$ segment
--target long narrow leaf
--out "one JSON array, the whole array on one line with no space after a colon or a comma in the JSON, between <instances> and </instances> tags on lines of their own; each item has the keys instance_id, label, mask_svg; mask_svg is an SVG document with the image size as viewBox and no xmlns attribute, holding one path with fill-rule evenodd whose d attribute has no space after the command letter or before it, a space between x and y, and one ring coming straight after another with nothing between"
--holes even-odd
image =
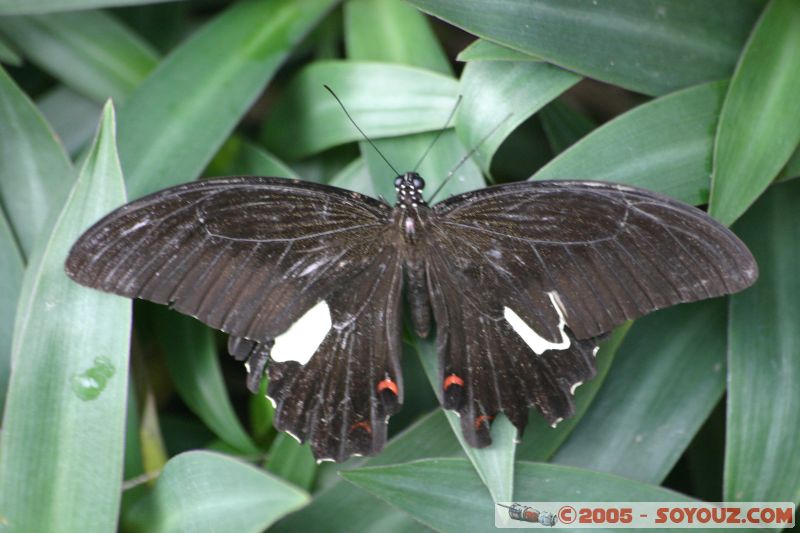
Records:
<instances>
[{"instance_id":1,"label":"long narrow leaf","mask_svg":"<svg viewBox=\"0 0 800 533\"><path fill-rule=\"evenodd\" d=\"M649 483L661 483L684 451L725 390L725 300L718 299L661 311L637 321L623 343L603 387L584 417L554 457L554 462L612 473Z\"/></svg>"},{"instance_id":2,"label":"long narrow leaf","mask_svg":"<svg viewBox=\"0 0 800 533\"><path fill-rule=\"evenodd\" d=\"M509 0L501 2L486 2L482 0L409 0L416 6L470 32L498 43L533 55L577 73L647 94L659 95L700 83L728 77L733 70L737 57L762 6L760 0L705 0L665 2L654 0L623 0L595 3L584 0Z\"/></svg>"},{"instance_id":3,"label":"long narrow leaf","mask_svg":"<svg viewBox=\"0 0 800 533\"><path fill-rule=\"evenodd\" d=\"M339 105L323 85L331 86L359 127L373 139L441 129L456 102L459 84L453 78L423 69L391 64L348 61L314 62L295 78L275 104L273 113L264 125L262 142L280 156L295 159L314 154L334 146L362 139L361 135L343 112Z\"/></svg>"},{"instance_id":4,"label":"long narrow leaf","mask_svg":"<svg viewBox=\"0 0 800 533\"><path fill-rule=\"evenodd\" d=\"M543 62L519 61L480 61L467 63L461 78L461 90L463 101L456 124L456 130L463 144L469 147L477 147L475 157L484 172L488 172L493 156L503 141L514 129L549 102L579 81L582 77Z\"/></svg>"},{"instance_id":5,"label":"long narrow leaf","mask_svg":"<svg viewBox=\"0 0 800 533\"><path fill-rule=\"evenodd\" d=\"M79 93L101 102L107 98L120 102L133 90L156 65L159 56L147 43L109 14L97 11L76 12L24 17L0 18L0 33L5 34L25 57Z\"/></svg>"},{"instance_id":6,"label":"long narrow leaf","mask_svg":"<svg viewBox=\"0 0 800 533\"><path fill-rule=\"evenodd\" d=\"M169 461L160 476L152 493L137 504L127 518L126 529L131 531L168 532L190 531L197 532L230 531L259 533L282 516L303 506L308 500L308 494L260 469L223 455L215 453L198 451L181 454Z\"/></svg>"},{"instance_id":7,"label":"long narrow leaf","mask_svg":"<svg viewBox=\"0 0 800 533\"><path fill-rule=\"evenodd\" d=\"M794 181L771 187L735 227L753 253L760 267L760 278L752 288L730 298L728 363L729 367L728 410L724 486L725 499L741 501L798 501L800 497L800 448L796 445L800 439L800 396L797 385L800 380L800 283L797 269L800 259L797 231L800 226L800 182Z\"/></svg>"},{"instance_id":8,"label":"long narrow leaf","mask_svg":"<svg viewBox=\"0 0 800 533\"><path fill-rule=\"evenodd\" d=\"M479 479L466 460L453 458L424 460L390 466L365 468L341 473L345 479L388 502L423 523L439 531L457 533L487 531L495 531L495 505L484 491ZM518 461L515 489L518 499L524 501L681 501L689 498L675 492L619 477L576 468ZM612 525L605 531L615 531Z\"/></svg>"},{"instance_id":9,"label":"long narrow leaf","mask_svg":"<svg viewBox=\"0 0 800 533\"><path fill-rule=\"evenodd\" d=\"M714 132L726 86L723 81L698 86L671 94L639 106L595 130L556 158L534 175L532 179L588 179L621 182L654 190L694 205L708 202Z\"/></svg>"},{"instance_id":10,"label":"long narrow leaf","mask_svg":"<svg viewBox=\"0 0 800 533\"><path fill-rule=\"evenodd\" d=\"M107 531L115 529L119 507L123 457L123 438L128 365L127 359L130 322L130 303L124 299L82 287L67 278L63 267L71 244L91 223L124 200L124 184L115 148L113 107L107 105L95 145L50 235L41 241L27 271L24 289L29 293L21 299L15 332L13 359L15 363L10 384L0 448L0 504L6 524L19 531Z\"/></svg>"},{"instance_id":11,"label":"long narrow leaf","mask_svg":"<svg viewBox=\"0 0 800 533\"><path fill-rule=\"evenodd\" d=\"M156 3L166 0L0 0L0 15L18 15L75 10L103 7L113 7L127 5L134 5Z\"/></svg>"},{"instance_id":12,"label":"long narrow leaf","mask_svg":"<svg viewBox=\"0 0 800 533\"><path fill-rule=\"evenodd\" d=\"M136 198L158 189L196 178L293 48L316 23L334 5L334 0L281 0L271 1L259 0L238 3L206 25L167 57L153 74L129 97L120 113L120 153L131 197Z\"/></svg>"},{"instance_id":13,"label":"long narrow leaf","mask_svg":"<svg viewBox=\"0 0 800 533\"><path fill-rule=\"evenodd\" d=\"M4 406L11 363L11 345L15 314L24 271L24 259L8 222L2 210L0 210L0 413Z\"/></svg>"},{"instance_id":14,"label":"long narrow leaf","mask_svg":"<svg viewBox=\"0 0 800 533\"><path fill-rule=\"evenodd\" d=\"M72 166L62 147L31 101L17 86L4 70L0 67L0 200L16 239L25 257L29 256L38 236L45 228L52 210L61 207L74 177Z\"/></svg>"},{"instance_id":15,"label":"long narrow leaf","mask_svg":"<svg viewBox=\"0 0 800 533\"><path fill-rule=\"evenodd\" d=\"M800 46L800 4L795 0L772 0L753 32L731 82L720 117L714 153L714 169L709 207L710 214L728 226L736 220L768 186L788 160L800 142L800 106L797 101L800 90L800 62L797 57Z\"/></svg>"}]
</instances>

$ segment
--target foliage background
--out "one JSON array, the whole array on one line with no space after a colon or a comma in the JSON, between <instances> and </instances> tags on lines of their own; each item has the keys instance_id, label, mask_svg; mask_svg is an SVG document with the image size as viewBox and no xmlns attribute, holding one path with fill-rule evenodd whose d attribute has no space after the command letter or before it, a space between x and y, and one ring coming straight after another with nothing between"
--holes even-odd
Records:
<instances>
[{"instance_id":1,"label":"foliage background","mask_svg":"<svg viewBox=\"0 0 800 533\"><path fill-rule=\"evenodd\" d=\"M494 500L679 500L798 501L800 497L800 332L799 240L800 172L800 3L793 0L510 0L504 3L473 0L240 0L203 0L159 4L140 0L0 0L0 272L0 396L5 404L0 441L0 526L13 531L177 530L222 531L484 530L492 528ZM515 447L509 423L496 421L492 448L478 451L462 446L425 379L435 364L430 344L406 337L406 406L390 423L392 439L379 457L316 465L307 448L272 430L270 403L245 393L243 369L224 355L224 338L192 320L158 307L135 302L132 333L128 300L85 290L66 280L62 267L68 248L81 231L108 210L144 193L204 176L238 174L297 176L392 198L391 172L356 133L321 84L330 84L396 168L412 168L461 94L459 114L420 168L432 191L466 151L502 123L446 187L445 194L517 179L603 179L643 186L707 208L746 240L760 263L761 279L744 294L660 311L616 332L598 356L599 376L578 390L578 415L550 430L534 412L523 442Z\"/></svg>"}]
</instances>

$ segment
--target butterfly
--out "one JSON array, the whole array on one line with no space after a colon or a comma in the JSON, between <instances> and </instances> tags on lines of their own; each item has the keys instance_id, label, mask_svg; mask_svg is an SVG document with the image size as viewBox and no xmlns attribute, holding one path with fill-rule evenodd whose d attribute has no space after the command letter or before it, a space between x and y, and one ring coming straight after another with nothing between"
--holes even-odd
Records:
<instances>
[{"instance_id":1,"label":"butterfly","mask_svg":"<svg viewBox=\"0 0 800 533\"><path fill-rule=\"evenodd\" d=\"M435 331L439 373L438 392L443 407L459 412L464 439L475 448L489 445L492 419L502 411L522 435L532 405L552 424L575 413L574 388L594 376L598 342L616 326L660 308L741 291L755 282L759 269L747 248L733 233L697 208L640 188L594 181L531 181L506 184L460 194L428 206L423 195L425 180L414 171L395 178L396 205L332 186L272 177L230 177L198 181L163 190L118 208L84 233L71 249L65 271L80 284L125 296L166 304L230 335L229 352L248 367L247 387L255 393L265 372L269 377L267 395L275 405L274 426L310 444L316 458L342 461L353 455L374 455L386 444L388 420L402 405L401 345L402 307L405 298L415 334L425 338Z\"/></svg>"}]
</instances>

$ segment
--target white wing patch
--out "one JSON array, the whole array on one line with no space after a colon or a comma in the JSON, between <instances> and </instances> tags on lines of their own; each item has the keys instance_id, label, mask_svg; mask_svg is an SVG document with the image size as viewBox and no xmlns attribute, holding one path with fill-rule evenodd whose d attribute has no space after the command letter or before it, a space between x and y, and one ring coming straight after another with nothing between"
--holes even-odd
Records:
<instances>
[{"instance_id":1,"label":"white wing patch","mask_svg":"<svg viewBox=\"0 0 800 533\"><path fill-rule=\"evenodd\" d=\"M329 307L326 301L321 300L296 321L288 330L276 338L270 354L272 359L277 362L295 361L303 365L307 363L316 351L332 326L332 322Z\"/></svg>"},{"instance_id":2,"label":"white wing patch","mask_svg":"<svg viewBox=\"0 0 800 533\"><path fill-rule=\"evenodd\" d=\"M559 317L559 322L558 326L561 334L561 340L558 342L550 342L542 337L523 321L521 317L509 307L504 307L504 317L514 330L538 356L549 350L563 350L569 348L571 342L565 331L566 322L558 294L553 291L547 293Z\"/></svg>"}]
</instances>

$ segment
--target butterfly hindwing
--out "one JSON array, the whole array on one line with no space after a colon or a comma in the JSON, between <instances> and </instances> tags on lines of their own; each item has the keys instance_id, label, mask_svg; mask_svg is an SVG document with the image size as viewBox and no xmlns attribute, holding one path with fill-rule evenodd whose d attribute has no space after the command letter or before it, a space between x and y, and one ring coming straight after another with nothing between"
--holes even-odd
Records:
<instances>
[{"instance_id":1,"label":"butterfly hindwing","mask_svg":"<svg viewBox=\"0 0 800 533\"><path fill-rule=\"evenodd\" d=\"M313 357L304 366L294 361L280 362L271 360L268 364L269 382L268 395L275 404L274 426L290 433L303 442L309 441L317 459L343 460L354 454L372 455L380 451L385 443L388 417L398 410L402 402L402 379L400 365L401 340L399 323L402 282L402 264L398 251L388 246L372 258L372 262L357 280L344 284L330 295L331 328Z\"/></svg>"}]
</instances>

